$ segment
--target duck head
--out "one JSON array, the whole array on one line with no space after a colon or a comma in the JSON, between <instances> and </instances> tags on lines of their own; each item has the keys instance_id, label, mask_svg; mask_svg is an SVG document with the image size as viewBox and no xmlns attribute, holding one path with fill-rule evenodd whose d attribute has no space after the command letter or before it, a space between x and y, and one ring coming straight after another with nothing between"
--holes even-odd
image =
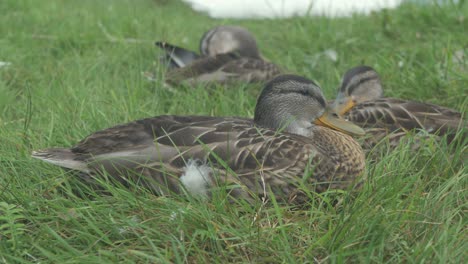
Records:
<instances>
[{"instance_id":1,"label":"duck head","mask_svg":"<svg viewBox=\"0 0 468 264\"><path fill-rule=\"evenodd\" d=\"M294 75L281 75L274 78L267 83L261 93L257 101L255 112L254 120L257 125L305 136L309 136L317 126L324 126L347 134L356 135L364 135L364 130L350 122L345 120L335 113L327 105L324 96L319 86L309 79Z\"/></svg>"},{"instance_id":2,"label":"duck head","mask_svg":"<svg viewBox=\"0 0 468 264\"><path fill-rule=\"evenodd\" d=\"M202 55L209 56L213 56L225 53L235 53L242 57L260 58L260 55L255 38L249 31L242 27L236 26L218 26L206 32L202 37L200 43L200 51Z\"/></svg>"},{"instance_id":3,"label":"duck head","mask_svg":"<svg viewBox=\"0 0 468 264\"><path fill-rule=\"evenodd\" d=\"M357 104L366 101L377 99L383 96L383 90L378 73L371 67L363 65L352 68L344 74L338 95L332 106L333 110L341 115L346 113Z\"/></svg>"}]
</instances>

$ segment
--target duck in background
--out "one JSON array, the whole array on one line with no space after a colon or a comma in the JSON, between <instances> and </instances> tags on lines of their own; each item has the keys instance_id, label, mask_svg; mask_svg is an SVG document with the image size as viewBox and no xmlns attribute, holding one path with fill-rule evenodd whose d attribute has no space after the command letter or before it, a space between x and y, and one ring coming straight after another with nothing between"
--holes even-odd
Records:
<instances>
[{"instance_id":1,"label":"duck in background","mask_svg":"<svg viewBox=\"0 0 468 264\"><path fill-rule=\"evenodd\" d=\"M183 83L194 85L206 83L217 83L224 84L234 82L265 82L282 72L278 66L264 59L260 53L254 36L247 29L237 26L218 26L204 33L200 41L200 54L165 42L156 42L157 46L164 50L166 54L162 57L161 64L167 65L168 69L165 78L166 83L173 85L177 85Z\"/></svg>"},{"instance_id":2,"label":"duck in background","mask_svg":"<svg viewBox=\"0 0 468 264\"><path fill-rule=\"evenodd\" d=\"M451 143L456 137L459 130L463 128L467 131L461 113L451 109L433 104L401 99L384 97L383 90L380 78L378 74L372 67L363 65L352 68L344 74L337 98L332 104L334 111L350 121L363 128L366 132L367 136L362 145L365 150L369 150L387 136L391 147L393 148L399 145L401 139L411 130L420 130L425 134L431 134L436 135L440 138L446 136L448 143ZM466 134L462 137L462 140L466 139Z\"/></svg>"},{"instance_id":3,"label":"duck in background","mask_svg":"<svg viewBox=\"0 0 468 264\"><path fill-rule=\"evenodd\" d=\"M245 28L237 26L224 25L226 26L216 26L203 34L200 40L200 53L183 48L164 42L158 41L155 44L167 53L161 59L162 64L166 64L169 69L184 67L192 63L197 59L205 57L212 57L217 55L226 53L237 52L240 56L247 57L259 58L260 56L257 44L254 36Z\"/></svg>"},{"instance_id":4,"label":"duck in background","mask_svg":"<svg viewBox=\"0 0 468 264\"><path fill-rule=\"evenodd\" d=\"M251 199L261 197L268 198L271 193L277 200L295 204L306 202L308 197L299 186L304 186L320 193L330 189L345 189L351 187L365 170L365 159L361 146L349 134L363 135L364 131L357 126L327 111L326 102L321 90L315 83L305 78L293 75L281 75L267 83L257 101L254 119L231 117L187 116L164 115L140 120L95 132L71 148L53 148L33 152L33 157L55 165L80 172L84 179L92 180L100 175L108 175L127 186L128 182L137 183L160 195L188 192L194 195L210 196L212 188L225 186L229 194L235 198Z\"/></svg>"}]
</instances>

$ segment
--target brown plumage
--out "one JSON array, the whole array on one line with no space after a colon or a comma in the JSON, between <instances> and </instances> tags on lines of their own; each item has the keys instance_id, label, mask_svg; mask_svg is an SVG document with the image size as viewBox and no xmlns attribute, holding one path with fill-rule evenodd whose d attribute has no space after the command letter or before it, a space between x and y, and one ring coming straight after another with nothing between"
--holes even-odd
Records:
<instances>
[{"instance_id":1,"label":"brown plumage","mask_svg":"<svg viewBox=\"0 0 468 264\"><path fill-rule=\"evenodd\" d=\"M339 119L335 120L324 111L324 99L320 89L311 81L296 76L288 75L278 77L268 83L258 100L254 121L246 118L194 116L161 116L144 119L95 132L71 148L62 148L50 149L34 152L32 156L50 163L97 177L104 172L125 184L129 180L148 188L158 194L181 193L184 188L195 194L209 195L215 187L226 188L232 197L250 199L269 195L270 189L277 200L294 203L301 203L307 200L307 196L297 187L304 186L319 192L329 189L339 189L348 188L364 170L365 164L362 149L350 136L314 123L329 124L337 129L354 133L364 133L359 128L348 122ZM189 174L193 176L193 169L199 172L197 177L189 179Z\"/></svg>"},{"instance_id":2,"label":"brown plumage","mask_svg":"<svg viewBox=\"0 0 468 264\"><path fill-rule=\"evenodd\" d=\"M217 26L209 30L203 34L200 40L200 53L176 46L163 41L159 41L154 44L165 51L165 55L161 58L160 63L166 65L169 69L176 68L180 68L188 66L198 59L208 57L213 57L220 54L235 53L242 57L261 58L255 38L247 29L237 26L223 25L225 26Z\"/></svg>"},{"instance_id":3,"label":"brown plumage","mask_svg":"<svg viewBox=\"0 0 468 264\"><path fill-rule=\"evenodd\" d=\"M359 66L350 70L344 75L340 90L336 100L332 103L336 112L341 113L346 118L352 122L360 126L366 130L366 139L363 143L363 147L367 149L371 148L387 136L392 147L397 146L402 138L406 135L408 131L419 130L421 131L420 135L429 134L433 134L439 136L446 136L449 143L453 141L459 130L466 127L460 112L444 107L432 104L400 99L383 97L383 91L379 76L375 70L368 66ZM466 137L466 134L461 136Z\"/></svg>"},{"instance_id":4,"label":"brown plumage","mask_svg":"<svg viewBox=\"0 0 468 264\"><path fill-rule=\"evenodd\" d=\"M156 42L156 45L165 50L166 54L163 58L162 63L167 65L169 69L166 75L166 83L173 85L185 83L190 85L210 83L218 83L223 84L235 82L265 82L283 71L276 65L263 59L258 49L254 36L244 28L236 26L219 26L210 30L204 34L200 42L200 55L182 48L163 42Z\"/></svg>"},{"instance_id":5,"label":"brown plumage","mask_svg":"<svg viewBox=\"0 0 468 264\"><path fill-rule=\"evenodd\" d=\"M201 58L195 61L190 66L175 69L168 71L166 75L166 82L172 85L183 83L194 85L204 83L216 83L223 84L235 82L244 82L248 83L261 82L265 82L268 80L281 73L281 69L273 63L267 62L261 59L246 57L240 57L239 55L232 53L222 54L210 57Z\"/></svg>"}]
</instances>

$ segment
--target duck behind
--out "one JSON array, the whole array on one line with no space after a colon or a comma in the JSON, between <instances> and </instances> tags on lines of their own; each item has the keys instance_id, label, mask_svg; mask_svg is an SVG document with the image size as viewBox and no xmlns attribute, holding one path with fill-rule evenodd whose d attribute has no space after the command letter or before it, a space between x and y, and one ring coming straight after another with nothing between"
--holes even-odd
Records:
<instances>
[{"instance_id":1,"label":"duck behind","mask_svg":"<svg viewBox=\"0 0 468 264\"><path fill-rule=\"evenodd\" d=\"M166 54L163 58L162 63L168 66L168 71L166 75L166 82L170 85L178 85L184 83L192 85L211 83L216 83L223 84L235 82L253 83L256 82L265 82L279 74L283 71L276 65L263 59L258 48L255 38L248 30L238 26L217 26L204 34L200 42L200 55L194 52L163 42L156 42L156 45L165 50Z\"/></svg>"},{"instance_id":2,"label":"duck behind","mask_svg":"<svg viewBox=\"0 0 468 264\"><path fill-rule=\"evenodd\" d=\"M388 135L393 146L396 146L406 133L407 131L420 130L424 133L432 134L442 137L446 136L448 143L452 142L460 131L465 134L461 135L463 141L466 137L467 128L460 112L445 107L427 103L401 99L384 97L383 90L380 78L378 74L372 67L366 66L359 66L349 70L344 74L338 95L332 106L337 113L339 113L352 122L364 128L368 136L367 142L370 143L366 148L372 147L379 141Z\"/></svg>"}]
</instances>

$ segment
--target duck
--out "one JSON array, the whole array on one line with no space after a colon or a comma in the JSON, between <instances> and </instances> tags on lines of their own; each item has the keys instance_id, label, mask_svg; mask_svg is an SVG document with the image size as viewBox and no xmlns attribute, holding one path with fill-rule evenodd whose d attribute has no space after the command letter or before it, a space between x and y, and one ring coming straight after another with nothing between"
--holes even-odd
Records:
<instances>
[{"instance_id":1,"label":"duck","mask_svg":"<svg viewBox=\"0 0 468 264\"><path fill-rule=\"evenodd\" d=\"M264 83L275 76L280 74L284 71L275 64L270 62L262 57L260 53L254 36L245 27L224 25L215 27L204 33L200 41L200 54L165 42L159 41L154 43L166 53L162 58L161 64L166 65L168 69L165 78L166 83L173 86L185 83L192 85L211 83L223 84L236 82L253 83L259 82Z\"/></svg>"},{"instance_id":2,"label":"duck","mask_svg":"<svg viewBox=\"0 0 468 264\"><path fill-rule=\"evenodd\" d=\"M456 110L433 104L409 100L387 97L384 96L382 83L379 75L375 69L366 65L361 65L350 69L343 76L336 100L331 102L331 107L335 113L339 114L348 120L363 128L366 132L366 138L362 146L366 150L371 149L383 139L387 138L391 148L394 148L399 145L401 140L411 131L417 130L422 139L426 136L433 136L439 141L445 136L449 144L455 139L459 130L466 126L463 121L462 114Z\"/></svg>"},{"instance_id":3,"label":"duck","mask_svg":"<svg viewBox=\"0 0 468 264\"><path fill-rule=\"evenodd\" d=\"M70 148L50 148L32 152L32 157L76 172L88 181L105 174L125 185L134 182L158 195L176 195L185 194L198 197L210 198L216 190L226 190L229 198L250 200L274 198L278 201L295 204L307 202L310 198L300 186L305 186L312 191L319 192L340 189L359 189L361 176L365 169L365 159L362 148L351 136L364 134L363 129L341 118L330 110L319 86L309 79L295 75L280 75L269 81L264 87L258 98L253 119L236 117L162 115L139 120L94 132Z\"/></svg>"},{"instance_id":4,"label":"duck","mask_svg":"<svg viewBox=\"0 0 468 264\"><path fill-rule=\"evenodd\" d=\"M256 40L252 33L243 27L232 25L220 25L222 26L217 26L205 32L200 39L200 51L199 53L180 47L171 44L163 41L157 41L155 45L164 50L166 55L162 57L162 63L166 65L169 69L176 68L182 68L192 63L197 59L204 57L212 57L217 55L226 53L237 52L240 56L245 57L260 58L261 56L259 52Z\"/></svg>"}]
</instances>

